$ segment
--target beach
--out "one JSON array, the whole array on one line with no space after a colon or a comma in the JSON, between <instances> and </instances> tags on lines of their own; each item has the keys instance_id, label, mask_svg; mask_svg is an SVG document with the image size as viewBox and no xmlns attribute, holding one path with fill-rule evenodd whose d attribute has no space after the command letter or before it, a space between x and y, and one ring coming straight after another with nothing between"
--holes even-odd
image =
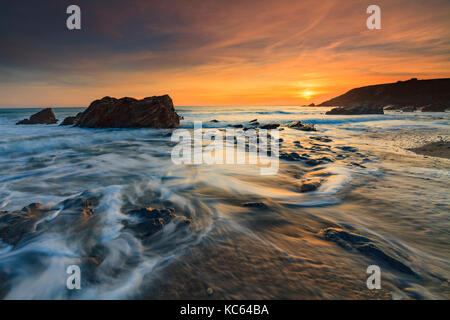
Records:
<instances>
[{"instance_id":1,"label":"beach","mask_svg":"<svg viewBox=\"0 0 450 320\"><path fill-rule=\"evenodd\" d=\"M176 165L171 158L173 129L95 129L49 125L15 126L16 122L34 113L34 109L0 109L0 280L0 296L6 299L164 299L450 299L449 276L449 211L448 187L450 164L448 157L450 113L404 112L389 111L384 114L362 115L324 115L329 107L179 107L175 109L183 118L180 129L192 130L196 121L201 121L204 129L222 130L257 119L260 124L278 123L280 161L278 173L261 176L260 165L194 164ZM144 207L144 212L168 217L163 227L148 237L136 222ZM69 264L79 265L86 271L80 292L65 290L65 267ZM373 291L366 287L368 265L379 265L382 272L382 289ZM14 224L17 228L6 228L7 215L27 208L28 216ZM82 108L53 108L58 119L81 112ZM316 131L302 131L288 126L293 120L315 125Z\"/></svg>"}]
</instances>

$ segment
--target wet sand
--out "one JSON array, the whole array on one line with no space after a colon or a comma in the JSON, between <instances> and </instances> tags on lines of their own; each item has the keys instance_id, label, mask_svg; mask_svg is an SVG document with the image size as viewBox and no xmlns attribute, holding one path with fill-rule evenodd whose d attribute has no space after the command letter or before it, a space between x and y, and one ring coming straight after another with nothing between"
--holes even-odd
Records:
<instances>
[{"instance_id":1,"label":"wet sand","mask_svg":"<svg viewBox=\"0 0 450 320\"><path fill-rule=\"evenodd\" d=\"M424 155L443 158L450 159L450 142L446 141L441 141L439 142L435 142L429 143L420 147L408 149L411 151L415 152L415 153Z\"/></svg>"}]
</instances>

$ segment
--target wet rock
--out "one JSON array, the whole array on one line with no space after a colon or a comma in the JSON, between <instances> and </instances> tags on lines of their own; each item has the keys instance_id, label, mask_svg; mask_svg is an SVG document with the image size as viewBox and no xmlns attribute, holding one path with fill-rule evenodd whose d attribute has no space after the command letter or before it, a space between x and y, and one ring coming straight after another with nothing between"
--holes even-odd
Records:
<instances>
[{"instance_id":1,"label":"wet rock","mask_svg":"<svg viewBox=\"0 0 450 320\"><path fill-rule=\"evenodd\" d=\"M323 142L332 142L333 140L327 137L323 136L324 137L310 137L310 139Z\"/></svg>"},{"instance_id":2,"label":"wet rock","mask_svg":"<svg viewBox=\"0 0 450 320\"><path fill-rule=\"evenodd\" d=\"M261 202L251 202L247 203L244 203L243 205L244 207L248 207L262 209L268 209L268 207L265 203Z\"/></svg>"},{"instance_id":3,"label":"wet rock","mask_svg":"<svg viewBox=\"0 0 450 320\"><path fill-rule=\"evenodd\" d=\"M298 155L298 153L293 152L291 153L281 153L279 158L288 161L297 161L306 160L308 159L302 156Z\"/></svg>"},{"instance_id":4,"label":"wet rock","mask_svg":"<svg viewBox=\"0 0 450 320\"><path fill-rule=\"evenodd\" d=\"M307 181L305 182L301 185L300 190L302 193L311 192L317 190L320 186L321 184L319 180L310 180L312 181Z\"/></svg>"},{"instance_id":5,"label":"wet rock","mask_svg":"<svg viewBox=\"0 0 450 320\"><path fill-rule=\"evenodd\" d=\"M46 108L32 115L29 119L25 119L20 121L15 124L17 125L24 124L28 125L35 124L53 124L57 123L57 120L53 111L51 108Z\"/></svg>"},{"instance_id":6,"label":"wet rock","mask_svg":"<svg viewBox=\"0 0 450 320\"><path fill-rule=\"evenodd\" d=\"M254 119L248 122L250 123L248 124L257 123L257 119Z\"/></svg>"},{"instance_id":7,"label":"wet rock","mask_svg":"<svg viewBox=\"0 0 450 320\"><path fill-rule=\"evenodd\" d=\"M305 164L309 166L316 166L324 163L324 161L317 159L310 159L306 161Z\"/></svg>"},{"instance_id":8,"label":"wet rock","mask_svg":"<svg viewBox=\"0 0 450 320\"><path fill-rule=\"evenodd\" d=\"M267 124L260 127L262 129L275 129L279 127L281 125L277 124Z\"/></svg>"},{"instance_id":9,"label":"wet rock","mask_svg":"<svg viewBox=\"0 0 450 320\"><path fill-rule=\"evenodd\" d=\"M0 239L6 243L14 246L18 244L21 240L21 239L34 231L36 222L42 218L48 210L44 209L42 204L38 203L32 203L21 210L10 212L6 212L0 216Z\"/></svg>"},{"instance_id":10,"label":"wet rock","mask_svg":"<svg viewBox=\"0 0 450 320\"><path fill-rule=\"evenodd\" d=\"M163 229L165 225L166 225L172 221L177 220L180 226L190 226L191 222L188 218L175 215L175 210L172 208L163 209L141 208L143 209L133 210L129 211L128 214L137 218L137 222L124 221L125 227L130 229L138 235L139 237L144 238L148 237L154 234Z\"/></svg>"},{"instance_id":11,"label":"wet rock","mask_svg":"<svg viewBox=\"0 0 450 320\"><path fill-rule=\"evenodd\" d=\"M176 113L171 98L167 95L162 96L155 96L146 98L139 100L132 98L126 97L119 99L107 97L95 101L91 103L88 109L83 112L75 126L94 128L139 128L143 127L164 128L172 128L178 126L180 121L180 116Z\"/></svg>"},{"instance_id":12,"label":"wet rock","mask_svg":"<svg viewBox=\"0 0 450 320\"><path fill-rule=\"evenodd\" d=\"M209 121L211 122L216 123L220 122L218 120L214 119L212 120Z\"/></svg>"},{"instance_id":13,"label":"wet rock","mask_svg":"<svg viewBox=\"0 0 450 320\"><path fill-rule=\"evenodd\" d=\"M81 112L74 116L70 116L65 118L60 125L60 126L75 125L80 118L82 114Z\"/></svg>"},{"instance_id":14,"label":"wet rock","mask_svg":"<svg viewBox=\"0 0 450 320\"><path fill-rule=\"evenodd\" d=\"M417 110L418 109L417 106L409 105L387 105L389 106L385 106L384 109L385 110L408 112L413 112Z\"/></svg>"},{"instance_id":15,"label":"wet rock","mask_svg":"<svg viewBox=\"0 0 450 320\"><path fill-rule=\"evenodd\" d=\"M444 112L448 109L450 109L450 107L443 105L426 105L428 106L424 106L421 111L424 112Z\"/></svg>"},{"instance_id":16,"label":"wet rock","mask_svg":"<svg viewBox=\"0 0 450 320\"><path fill-rule=\"evenodd\" d=\"M329 111L328 111L324 114L328 115L351 115L372 114L384 114L383 107L373 106L350 106L348 107L340 107L334 108Z\"/></svg>"},{"instance_id":17,"label":"wet rock","mask_svg":"<svg viewBox=\"0 0 450 320\"><path fill-rule=\"evenodd\" d=\"M243 125L241 124L237 124L235 125L231 125L231 127L236 128L243 128Z\"/></svg>"},{"instance_id":18,"label":"wet rock","mask_svg":"<svg viewBox=\"0 0 450 320\"><path fill-rule=\"evenodd\" d=\"M318 234L326 240L334 242L347 250L356 250L362 254L383 263L396 270L406 274L416 276L415 272L407 266L398 260L390 256L377 247L373 241L365 237L336 228L327 228L320 231Z\"/></svg>"},{"instance_id":19,"label":"wet rock","mask_svg":"<svg viewBox=\"0 0 450 320\"><path fill-rule=\"evenodd\" d=\"M314 124L304 124L300 121L296 121L298 122L295 122L288 124L288 127L291 128L298 130L305 131L317 131Z\"/></svg>"}]
</instances>

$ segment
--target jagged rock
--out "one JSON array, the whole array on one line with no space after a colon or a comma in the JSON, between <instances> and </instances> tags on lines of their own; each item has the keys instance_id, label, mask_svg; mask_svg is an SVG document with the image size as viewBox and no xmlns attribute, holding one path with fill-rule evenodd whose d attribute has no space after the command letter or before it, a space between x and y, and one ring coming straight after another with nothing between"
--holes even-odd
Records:
<instances>
[{"instance_id":1,"label":"jagged rock","mask_svg":"<svg viewBox=\"0 0 450 320\"><path fill-rule=\"evenodd\" d=\"M34 124L53 124L57 123L57 120L53 111L51 108L46 108L32 115L29 119L25 119L20 121L16 123L17 125L21 124L25 124L29 125Z\"/></svg>"},{"instance_id":2,"label":"jagged rock","mask_svg":"<svg viewBox=\"0 0 450 320\"><path fill-rule=\"evenodd\" d=\"M371 114L384 114L383 107L379 107L359 106L352 106L350 107L340 107L334 108L329 111L328 111L324 114L328 115L350 115Z\"/></svg>"},{"instance_id":3,"label":"jagged rock","mask_svg":"<svg viewBox=\"0 0 450 320\"><path fill-rule=\"evenodd\" d=\"M315 105L316 104L312 103L307 106L311 107L314 107Z\"/></svg>"},{"instance_id":4,"label":"jagged rock","mask_svg":"<svg viewBox=\"0 0 450 320\"><path fill-rule=\"evenodd\" d=\"M60 125L61 126L71 125L75 125L80 118L82 114L81 112L74 116L70 116L65 118Z\"/></svg>"},{"instance_id":5,"label":"jagged rock","mask_svg":"<svg viewBox=\"0 0 450 320\"><path fill-rule=\"evenodd\" d=\"M162 96L156 96L145 98L141 100L126 97L119 99L107 97L95 101L91 103L87 110L83 112L75 126L94 128L139 128L143 127L164 128L170 128L178 126L180 121L180 116L176 113L171 98L167 95Z\"/></svg>"},{"instance_id":6,"label":"jagged rock","mask_svg":"<svg viewBox=\"0 0 450 320\"><path fill-rule=\"evenodd\" d=\"M450 109L450 107L443 105L426 105L428 106L424 106L421 111L424 112L444 112L448 109Z\"/></svg>"},{"instance_id":7,"label":"jagged rock","mask_svg":"<svg viewBox=\"0 0 450 320\"><path fill-rule=\"evenodd\" d=\"M186 226L190 226L191 222L190 220L184 217L175 215L175 211L173 208L161 209L145 208L129 211L128 214L137 218L137 222L135 223L127 221L124 222L126 228L131 229L137 235L142 238L146 238L154 234L163 229L165 225L166 225L172 221L177 220L180 227Z\"/></svg>"},{"instance_id":8,"label":"jagged rock","mask_svg":"<svg viewBox=\"0 0 450 320\"><path fill-rule=\"evenodd\" d=\"M384 107L384 110L395 111L409 112L413 112L417 110L418 108L419 107L408 105L407 106L401 105L390 105Z\"/></svg>"},{"instance_id":9,"label":"jagged rock","mask_svg":"<svg viewBox=\"0 0 450 320\"><path fill-rule=\"evenodd\" d=\"M298 121L288 124L288 127L291 128L303 131L317 131L314 124L304 124L300 122L302 121Z\"/></svg>"}]
</instances>

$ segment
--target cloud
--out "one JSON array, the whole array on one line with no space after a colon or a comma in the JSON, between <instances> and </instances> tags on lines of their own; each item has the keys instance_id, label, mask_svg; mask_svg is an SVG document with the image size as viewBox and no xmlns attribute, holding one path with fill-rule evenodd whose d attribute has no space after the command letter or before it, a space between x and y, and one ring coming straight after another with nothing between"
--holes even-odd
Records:
<instances>
[{"instance_id":1,"label":"cloud","mask_svg":"<svg viewBox=\"0 0 450 320\"><path fill-rule=\"evenodd\" d=\"M161 1L77 0L82 12L82 31L70 31L65 28L66 9L73 1L22 1L5 3L0 11L0 35L2 42L0 53L0 105L27 105L27 101L65 105L86 105L94 98L108 94L146 96L159 92L170 92L177 104L301 104L305 101L298 91L314 88L320 100L342 93L355 86L395 80L399 77L450 77L450 18L450 4L447 0L417 1L378 1L382 11L382 31L368 31L365 26L367 4L360 1L238 0L169 0ZM21 89L25 94L15 96Z\"/></svg>"}]
</instances>

